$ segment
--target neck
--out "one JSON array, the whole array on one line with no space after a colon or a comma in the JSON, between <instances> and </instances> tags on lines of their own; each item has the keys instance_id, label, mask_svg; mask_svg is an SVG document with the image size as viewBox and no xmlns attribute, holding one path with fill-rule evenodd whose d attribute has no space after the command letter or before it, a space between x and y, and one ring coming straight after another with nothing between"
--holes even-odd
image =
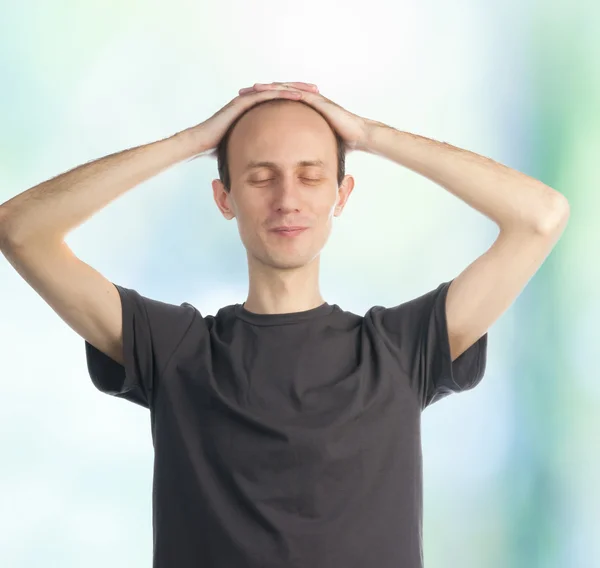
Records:
<instances>
[{"instance_id":1,"label":"neck","mask_svg":"<svg viewBox=\"0 0 600 568\"><path fill-rule=\"evenodd\" d=\"M293 313L309 310L320 306L325 302L319 290L319 255L310 264L301 267L285 269L276 268L255 262L249 262L249 292L248 297L244 304L244 308L251 312L259 314L270 314Z\"/></svg>"}]
</instances>

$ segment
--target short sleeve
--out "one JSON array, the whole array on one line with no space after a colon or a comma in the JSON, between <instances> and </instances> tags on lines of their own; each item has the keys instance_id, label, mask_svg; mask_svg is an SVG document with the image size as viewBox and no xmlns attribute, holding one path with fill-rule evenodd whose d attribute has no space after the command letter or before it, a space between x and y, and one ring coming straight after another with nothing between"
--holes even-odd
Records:
<instances>
[{"instance_id":1,"label":"short sleeve","mask_svg":"<svg viewBox=\"0 0 600 568\"><path fill-rule=\"evenodd\" d=\"M85 345L88 370L93 384L102 392L125 399L147 408L151 408L153 393L157 387L163 371L194 320L197 310L189 304L174 305L144 297L136 291L113 283L120 295L122 310L123 344L124 365L119 364L85 340Z\"/></svg>"},{"instance_id":2,"label":"short sleeve","mask_svg":"<svg viewBox=\"0 0 600 568\"><path fill-rule=\"evenodd\" d=\"M454 392L455 393L470 389L477 385L484 376L487 356L487 332L453 362L451 358L446 316L446 298L451 281L440 284L436 289L421 296L391 308L372 307L372 317L376 328L395 354L402 370L408 377L418 397L422 409Z\"/></svg>"}]
</instances>

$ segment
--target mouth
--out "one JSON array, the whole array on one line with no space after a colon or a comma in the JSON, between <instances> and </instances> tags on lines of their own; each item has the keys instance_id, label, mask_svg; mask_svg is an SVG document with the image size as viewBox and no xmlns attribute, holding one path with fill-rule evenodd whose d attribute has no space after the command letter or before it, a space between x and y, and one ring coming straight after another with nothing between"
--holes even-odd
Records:
<instances>
[{"instance_id":1,"label":"mouth","mask_svg":"<svg viewBox=\"0 0 600 568\"><path fill-rule=\"evenodd\" d=\"M277 235L285 237L292 237L300 235L308 229L308 227L283 227L277 228L269 231Z\"/></svg>"}]
</instances>

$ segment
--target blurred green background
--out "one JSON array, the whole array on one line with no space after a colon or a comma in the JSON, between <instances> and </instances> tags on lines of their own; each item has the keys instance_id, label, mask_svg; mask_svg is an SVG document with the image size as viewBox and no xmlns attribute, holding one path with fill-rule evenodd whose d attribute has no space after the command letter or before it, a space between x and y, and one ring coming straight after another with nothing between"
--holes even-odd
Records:
<instances>
[{"instance_id":1,"label":"blurred green background","mask_svg":"<svg viewBox=\"0 0 600 568\"><path fill-rule=\"evenodd\" d=\"M255 82L304 81L318 84L323 94L354 113L482 154L537 178L567 196L572 216L560 242L511 308L490 328L487 373L476 389L441 400L423 412L425 566L429 568L592 568L600 565L600 442L598 355L600 303L595 288L599 274L598 180L600 75L599 4L590 0L577 2L460 1L362 2L191 1L78 3L72 0L3 2L0 23L0 202L78 165L123 149L158 140L202 121ZM97 392L87 374L84 343L0 256L0 453L0 565L6 567L150 567L152 547L151 491L153 456L148 410ZM432 182L378 156L351 152L346 171L355 177L356 187L322 255L321 289L326 300L361 315L372 305L396 306L453 278L492 244L499 232L495 224ZM216 160L204 157L180 164L127 193L66 237L76 255L113 281L165 302L194 304L205 315L247 298L247 260L234 223L225 222L213 201L210 181L217 177Z\"/></svg>"}]
</instances>

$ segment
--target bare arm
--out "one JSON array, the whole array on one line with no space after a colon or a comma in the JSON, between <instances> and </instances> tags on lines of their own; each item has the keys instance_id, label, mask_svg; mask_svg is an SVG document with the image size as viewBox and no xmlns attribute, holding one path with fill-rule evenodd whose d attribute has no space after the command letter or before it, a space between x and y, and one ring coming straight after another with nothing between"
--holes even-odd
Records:
<instances>
[{"instance_id":1,"label":"bare arm","mask_svg":"<svg viewBox=\"0 0 600 568\"><path fill-rule=\"evenodd\" d=\"M170 138L113 154L83 165L27 190L0 206L0 249L9 262L24 279L68 325L84 339L117 362L123 365L122 309L118 291L112 283L96 270L75 256L64 240L65 235L128 190L182 160L193 157L199 150L191 144L192 140L176 135Z\"/></svg>"},{"instance_id":2,"label":"bare arm","mask_svg":"<svg viewBox=\"0 0 600 568\"><path fill-rule=\"evenodd\" d=\"M68 233L127 191L181 161L192 158L198 151L179 133L168 138L116 153L79 166L58 176L33 187L14 197L0 206L0 225L3 241L18 245L33 241L61 243Z\"/></svg>"},{"instance_id":3,"label":"bare arm","mask_svg":"<svg viewBox=\"0 0 600 568\"><path fill-rule=\"evenodd\" d=\"M100 273L74 255L66 243L51 242L46 245L37 242L35 246L8 245L4 243L2 247L2 253L19 274L76 333L98 349L119 363L123 365L122 338L122 309L119 294L115 286Z\"/></svg>"}]
</instances>

